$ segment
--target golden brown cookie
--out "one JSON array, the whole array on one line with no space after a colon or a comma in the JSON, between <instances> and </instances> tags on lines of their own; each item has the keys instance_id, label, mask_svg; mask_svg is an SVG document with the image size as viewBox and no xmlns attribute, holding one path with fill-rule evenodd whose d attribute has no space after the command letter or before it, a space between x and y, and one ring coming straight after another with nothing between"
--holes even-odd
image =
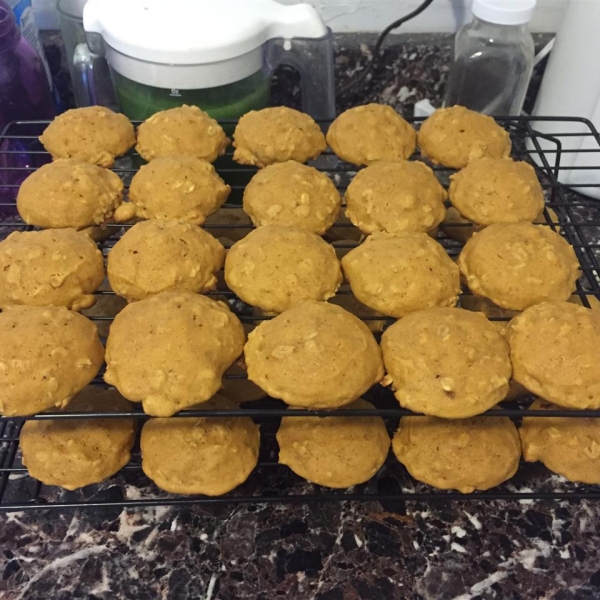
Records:
<instances>
[{"instance_id":1,"label":"golden brown cookie","mask_svg":"<svg viewBox=\"0 0 600 600\"><path fill-rule=\"evenodd\" d=\"M383 365L380 352L372 333L364 323L340 307L327 303L308 301L297 305L271 320L262 322L249 336L244 350L249 379L271 396L282 399L289 405L314 408L335 408L352 402L383 378Z\"/></svg>"},{"instance_id":2,"label":"golden brown cookie","mask_svg":"<svg viewBox=\"0 0 600 600\"><path fill-rule=\"evenodd\" d=\"M457 263L472 293L487 298L500 307L512 310L522 310L537 303L554 300L567 300L575 289L579 271L579 264L573 248L558 234L548 227L529 223L499 223L487 227L473 236L464 247Z\"/></svg>"},{"instance_id":3,"label":"golden brown cookie","mask_svg":"<svg viewBox=\"0 0 600 600\"><path fill-rule=\"evenodd\" d=\"M212 163L220 156L224 154L229 141L219 123L202 110L196 106L182 106L158 112L142 123L138 128L136 149L145 161L151 161L157 158L172 155L189 155Z\"/></svg>"},{"instance_id":4,"label":"golden brown cookie","mask_svg":"<svg viewBox=\"0 0 600 600\"><path fill-rule=\"evenodd\" d=\"M460 307L470 311L481 312L490 319L493 325L495 326L502 336L506 336L509 324L509 319L515 316L518 312L499 308L488 300L474 296L462 296L460 303ZM509 382L509 389L504 401L511 401L521 397L529 393L527 389L512 378ZM499 318L503 320L491 320L495 318Z\"/></svg>"},{"instance_id":5,"label":"golden brown cookie","mask_svg":"<svg viewBox=\"0 0 600 600\"><path fill-rule=\"evenodd\" d=\"M541 461L546 467L572 481L600 485L600 418L586 418L583 413L581 417L525 417L519 430L524 458L527 462ZM538 398L530 408L534 410L559 410L559 407Z\"/></svg>"},{"instance_id":6,"label":"golden brown cookie","mask_svg":"<svg viewBox=\"0 0 600 600\"><path fill-rule=\"evenodd\" d=\"M498 329L482 314L454 308L431 308L408 315L395 323L383 333L381 345L387 376L383 383L390 384L401 406L428 415L454 419L470 417L484 412L503 400L508 392L511 369L507 344Z\"/></svg>"},{"instance_id":7,"label":"golden brown cookie","mask_svg":"<svg viewBox=\"0 0 600 600\"><path fill-rule=\"evenodd\" d=\"M159 487L168 492L178 494L200 494L216 496L228 493L246 480L257 464L260 440L259 428L247 417L177 417L173 418L150 419L144 424L141 435L142 470ZM235 404L220 396L216 396L193 409L232 410L238 408Z\"/></svg>"},{"instance_id":8,"label":"golden brown cookie","mask_svg":"<svg viewBox=\"0 0 600 600\"><path fill-rule=\"evenodd\" d=\"M513 378L533 393L551 402L568 408L595 409L600 408L600 313L568 302L548 302L530 307L511 321L507 334L513 368Z\"/></svg>"},{"instance_id":9,"label":"golden brown cookie","mask_svg":"<svg viewBox=\"0 0 600 600\"><path fill-rule=\"evenodd\" d=\"M368 165L376 161L385 160L399 160L406 159L414 153L416 146L416 132L410 124L406 121L390 106L372 103L366 105L350 108L338 116L331 125L327 134L327 142L336 155L344 161L357 165Z\"/></svg>"},{"instance_id":10,"label":"golden brown cookie","mask_svg":"<svg viewBox=\"0 0 600 600\"><path fill-rule=\"evenodd\" d=\"M17 197L17 208L20 215L26 223L43 228L68 228L83 229L93 225L101 225L111 218L123 199L123 183L118 175L109 170L84 162L72 159L60 159L41 167L28 176L21 185Z\"/></svg>"},{"instance_id":11,"label":"golden brown cookie","mask_svg":"<svg viewBox=\"0 0 600 600\"><path fill-rule=\"evenodd\" d=\"M460 303L460 307L465 309L483 313L487 317L489 318L502 336L506 336L509 324L509 320L519 312L498 308L489 301L485 299L474 296L463 296ZM529 393L527 389L513 379L509 380L509 388L504 401L511 401L521 397ZM491 320L494 318L502 318L502 320Z\"/></svg>"},{"instance_id":12,"label":"golden brown cookie","mask_svg":"<svg viewBox=\"0 0 600 600\"><path fill-rule=\"evenodd\" d=\"M135 135L133 126L126 116L101 106L92 106L68 110L54 119L48 126L40 137L40 141L54 159L68 158L95 164L101 167L111 167L114 163L115 157L125 154L135 143Z\"/></svg>"},{"instance_id":13,"label":"golden brown cookie","mask_svg":"<svg viewBox=\"0 0 600 600\"><path fill-rule=\"evenodd\" d=\"M129 462L131 449L134 443L136 419L120 418L65 419L32 420L26 421L21 431L20 442L24 466L28 468L29 475L47 485L55 485L70 490L101 482L115 474ZM80 392L67 406L66 412L130 412L133 408L117 391L90 386Z\"/></svg>"},{"instance_id":14,"label":"golden brown cookie","mask_svg":"<svg viewBox=\"0 0 600 600\"><path fill-rule=\"evenodd\" d=\"M287 107L271 107L256 111L251 111L245 114L239 121L235 129L233 145L236 149L232 158L238 163L263 167L272 164L291 160L304 163L319 156L327 147L325 137L316 122L308 115Z\"/></svg>"},{"instance_id":15,"label":"golden brown cookie","mask_svg":"<svg viewBox=\"0 0 600 600\"><path fill-rule=\"evenodd\" d=\"M225 263L225 278L229 287L242 300L265 311L279 313L305 300L326 300L334 296L342 280L341 268L334 249L318 236L304 229L271 225L259 228L251 232L243 239L232 246L227 255Z\"/></svg>"},{"instance_id":16,"label":"golden brown cookie","mask_svg":"<svg viewBox=\"0 0 600 600\"><path fill-rule=\"evenodd\" d=\"M476 490L487 490L511 478L518 469L521 451L517 429L510 419L505 417L485 417L456 420L449 420L432 417L403 417L400 421L400 426L392 441L392 449L397 458L415 479L441 489L456 489L462 493L470 493Z\"/></svg>"},{"instance_id":17,"label":"golden brown cookie","mask_svg":"<svg viewBox=\"0 0 600 600\"><path fill-rule=\"evenodd\" d=\"M486 225L497 223L534 222L544 209L544 197L542 188L537 178L534 167L525 162L516 162L508 158L497 158L483 157L472 161L460 171L451 176L451 183L449 189L449 199L462 216L475 223Z\"/></svg>"},{"instance_id":18,"label":"golden brown cookie","mask_svg":"<svg viewBox=\"0 0 600 600\"><path fill-rule=\"evenodd\" d=\"M286 465L299 476L319 485L335 488L346 488L366 482L374 476L386 460L390 445L390 439L383 420L379 415L364 417L284 417L276 435L279 446L279 463ZM347 407L351 409L375 409L372 404L359 398Z\"/></svg>"},{"instance_id":19,"label":"golden brown cookie","mask_svg":"<svg viewBox=\"0 0 600 600\"><path fill-rule=\"evenodd\" d=\"M223 266L225 251L222 245L212 236L195 225L181 221L157 219L139 222L126 232L108 254L107 268L109 281L114 292L130 301L140 300L164 291L204 293L215 288L217 282L215 274Z\"/></svg>"},{"instance_id":20,"label":"golden brown cookie","mask_svg":"<svg viewBox=\"0 0 600 600\"><path fill-rule=\"evenodd\" d=\"M19 304L37 306L56 305L78 310L92 306L96 300L93 295L104 279L104 266L103 257L96 245L89 237L73 229L59 229L27 232L14 232L0 243L0 308L10 305Z\"/></svg>"},{"instance_id":21,"label":"golden brown cookie","mask_svg":"<svg viewBox=\"0 0 600 600\"><path fill-rule=\"evenodd\" d=\"M345 194L346 206L346 216L362 231L367 234L379 231L391 233L414 232L427 232L433 230L444 219L445 213L444 203L446 193L429 167L419 161L379 161L360 171L349 185Z\"/></svg>"},{"instance_id":22,"label":"golden brown cookie","mask_svg":"<svg viewBox=\"0 0 600 600\"><path fill-rule=\"evenodd\" d=\"M111 325L106 351L107 370L104 377L106 382L117 387L126 398L135 402L142 402L144 411L149 415L166 417L190 406L207 401L219 390L223 373L242 352L245 335L241 323L225 304L197 294L164 292L155 296L130 304L119 313Z\"/></svg>"},{"instance_id":23,"label":"golden brown cookie","mask_svg":"<svg viewBox=\"0 0 600 600\"><path fill-rule=\"evenodd\" d=\"M176 155L157 158L147 165L142 166L133 178L129 191L129 203L122 205L114 217L119 221L127 221L135 217L146 219L175 219L189 222L196 225L203 225L208 215L216 211L228 198L231 188L224 183L211 164L194 156Z\"/></svg>"},{"instance_id":24,"label":"golden brown cookie","mask_svg":"<svg viewBox=\"0 0 600 600\"><path fill-rule=\"evenodd\" d=\"M406 233L402 234L374 233L362 244L345 255L342 260L343 270L355 296L365 305L384 315L399 318L418 310L435 306L455 306L460 290L460 278L458 268L442 247L425 233Z\"/></svg>"},{"instance_id":25,"label":"golden brown cookie","mask_svg":"<svg viewBox=\"0 0 600 600\"><path fill-rule=\"evenodd\" d=\"M418 144L422 154L434 163L457 169L463 168L471 161L482 157L501 158L508 157L511 149L511 142L509 133L496 123L493 118L467 109L461 106L454 106L448 108L438 109L428 118L424 121L418 133Z\"/></svg>"},{"instance_id":26,"label":"golden brown cookie","mask_svg":"<svg viewBox=\"0 0 600 600\"><path fill-rule=\"evenodd\" d=\"M341 206L341 197L336 187L326 174L306 165L291 160L284 162L270 165L256 173L244 191L243 202L244 209L256 227L267 225L279 225L300 227L319 235L324 234L337 219Z\"/></svg>"},{"instance_id":27,"label":"golden brown cookie","mask_svg":"<svg viewBox=\"0 0 600 600\"><path fill-rule=\"evenodd\" d=\"M3 309L0 318L0 414L7 416L29 416L53 407L64 408L73 397L95 377L103 363L104 350L93 323L79 314L62 307L9 306Z\"/></svg>"}]
</instances>

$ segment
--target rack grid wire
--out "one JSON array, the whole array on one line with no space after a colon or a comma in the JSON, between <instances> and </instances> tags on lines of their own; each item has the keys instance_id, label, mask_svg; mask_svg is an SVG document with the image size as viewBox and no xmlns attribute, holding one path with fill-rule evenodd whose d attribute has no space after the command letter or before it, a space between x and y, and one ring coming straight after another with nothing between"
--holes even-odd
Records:
<instances>
[{"instance_id":1,"label":"rack grid wire","mask_svg":"<svg viewBox=\"0 0 600 600\"><path fill-rule=\"evenodd\" d=\"M130 462L115 476L102 483L71 492L43 484L29 477L22 463L19 448L19 433L25 418L0 417L0 512L41 509L145 507L173 505L309 502L320 501L377 501L384 504L404 501L507 500L600 500L600 487L572 483L552 474L539 464L522 463L514 478L491 491L466 494L436 490L412 479L403 467L391 454L378 474L367 483L345 490L333 490L305 482L277 462L276 430L281 416L364 416L378 414L383 417L391 434L396 430L399 417L415 414L399 407L390 390L377 385L364 396L375 405L376 410L340 409L332 411L287 409L281 401L267 398L243 404L238 410L185 410L177 416L250 416L261 426L261 445L258 465L247 482L223 497L179 496L163 492L142 474L138 438ZM543 187L546 201L543 224L561 233L574 248L581 266L581 275L574 294L585 307L600 300L600 203L571 190L559 181L562 171L600 172L600 135L589 120L572 117L507 117L496 120L511 133L514 159L527 161L534 166ZM8 124L0 137L0 240L13 231L29 231L35 229L22 222L16 210L16 194L23 179L51 159L37 139L47 125L48 121L21 121ZM219 175L233 188L229 200L204 227L229 246L228 235L252 229L251 223L229 218L235 210L240 215L243 189L257 169L233 163L231 149L215 163ZM529 408L534 397L526 395L479 416L508 416L518 423L523 416L600 417L600 410L577 411L564 409L536 411ZM357 170L328 151L310 164L329 175L342 194ZM340 254L358 245L357 230L348 221L338 221L325 237ZM257 314L222 285L208 295L225 299L244 324L251 326L270 317ZM63 413L51 411L31 417L35 419L132 418L142 421L148 418L138 407L129 413ZM131 178L144 162L134 151L117 160L113 169L124 180L126 191ZM105 255L131 224L106 223L99 245ZM572 153L586 153L597 158L597 164L576 167L564 165ZM105 332L113 316L96 309L83 312ZM463 244L440 232L438 240L453 258L460 253ZM440 181L447 186L452 169L431 165ZM245 380L243 360L239 360L236 373L226 372L225 380ZM366 322L377 321L389 326L395 319L378 316L358 314ZM542 135L534 126L540 122L550 122L555 133ZM592 175L589 182L578 178L577 189L600 187ZM104 286L98 293L98 304L115 294ZM352 294L344 284L337 293L341 297ZM222 121L222 125L230 132L236 121ZM92 384L103 386L102 371ZM454 223L444 227L468 228L468 224ZM462 302L471 294L464 288L460 297ZM417 128L422 119L409 119ZM505 322L509 316L491 317ZM411 159L422 159L417 152ZM329 122L321 122L324 130Z\"/></svg>"}]
</instances>

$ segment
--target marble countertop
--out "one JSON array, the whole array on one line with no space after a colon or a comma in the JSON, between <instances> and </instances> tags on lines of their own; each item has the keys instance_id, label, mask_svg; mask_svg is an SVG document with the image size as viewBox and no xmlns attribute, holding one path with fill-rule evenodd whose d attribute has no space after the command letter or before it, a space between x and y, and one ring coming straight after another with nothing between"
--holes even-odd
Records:
<instances>
[{"instance_id":1,"label":"marble countertop","mask_svg":"<svg viewBox=\"0 0 600 600\"><path fill-rule=\"evenodd\" d=\"M499 502L480 503L458 502L439 505L410 502L383 506L378 503L354 504L257 505L214 509L182 509L162 508L122 511L115 509L10 514L2 519L0 538L4 563L0 595L5 600L151 598L196 600L200 599L307 600L409 599L413 600L538 599L597 599L600 595L600 562L598 554L600 527L597 503Z\"/></svg>"},{"instance_id":2,"label":"marble countertop","mask_svg":"<svg viewBox=\"0 0 600 600\"><path fill-rule=\"evenodd\" d=\"M9 513L0 515L0 596L3 600L140 599L196 600L200 599L307 600L409 599L414 600L546 600L595 599L600 597L600 503L589 501L525 501L384 502L224 505L121 510L117 508ZM439 105L453 43L450 36L407 36L388 47L370 82L340 102L340 108L371 100L388 103L411 115L414 102L424 97ZM370 55L367 40L340 38L335 62L338 81L349 78ZM104 488L117 499L136 490L109 482ZM293 74L281 73L280 91L293 89ZM376 485L391 486L384 472Z\"/></svg>"}]
</instances>

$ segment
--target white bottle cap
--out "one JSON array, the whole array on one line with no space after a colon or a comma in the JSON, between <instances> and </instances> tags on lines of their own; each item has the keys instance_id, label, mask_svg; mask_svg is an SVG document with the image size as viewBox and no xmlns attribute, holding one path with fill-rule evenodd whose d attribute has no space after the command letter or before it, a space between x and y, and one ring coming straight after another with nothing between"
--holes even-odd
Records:
<instances>
[{"instance_id":1,"label":"white bottle cap","mask_svg":"<svg viewBox=\"0 0 600 600\"><path fill-rule=\"evenodd\" d=\"M505 25L521 25L530 22L534 14L536 6L536 0L473 0L472 11L473 15L480 19L491 23Z\"/></svg>"}]
</instances>

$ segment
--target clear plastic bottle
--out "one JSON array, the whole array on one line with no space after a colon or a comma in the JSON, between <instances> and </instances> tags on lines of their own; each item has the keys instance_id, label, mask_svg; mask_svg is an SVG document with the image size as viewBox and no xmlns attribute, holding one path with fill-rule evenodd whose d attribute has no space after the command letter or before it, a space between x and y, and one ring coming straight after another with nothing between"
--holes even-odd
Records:
<instances>
[{"instance_id":1,"label":"clear plastic bottle","mask_svg":"<svg viewBox=\"0 0 600 600\"><path fill-rule=\"evenodd\" d=\"M454 61L451 68L445 94L444 106L460 105L488 115L520 115L533 67L534 53L534 43L527 25L533 16L537 0L473 0L473 20L462 28L456 35Z\"/></svg>"}]
</instances>

